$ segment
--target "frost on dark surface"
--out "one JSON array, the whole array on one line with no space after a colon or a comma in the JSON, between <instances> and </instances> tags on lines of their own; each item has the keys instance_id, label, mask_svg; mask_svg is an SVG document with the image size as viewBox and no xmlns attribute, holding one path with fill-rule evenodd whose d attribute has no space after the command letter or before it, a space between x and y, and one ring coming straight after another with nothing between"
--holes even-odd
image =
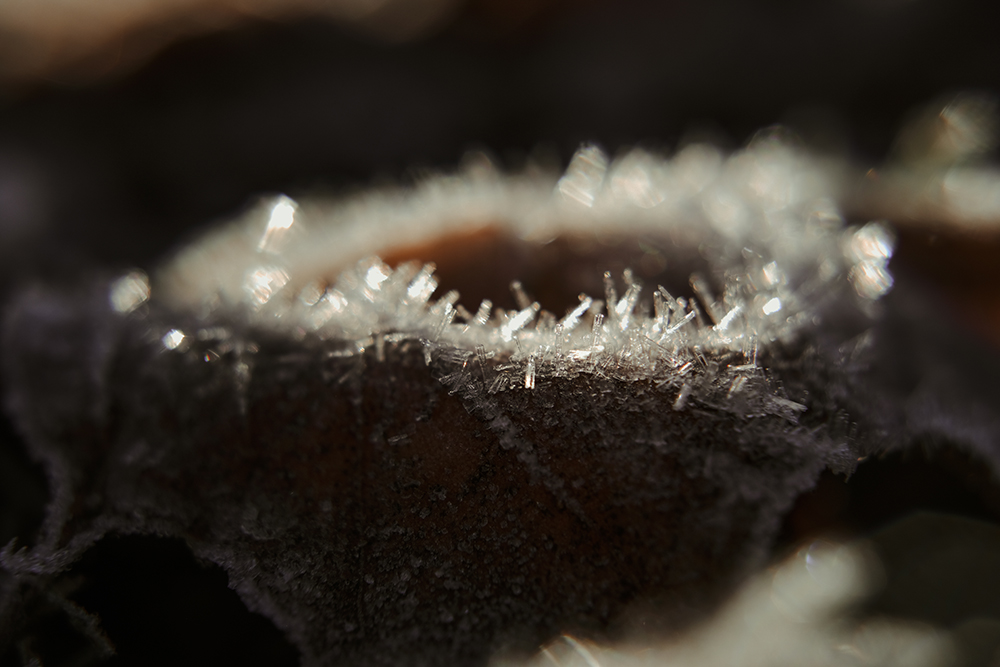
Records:
<instances>
[{"instance_id":1,"label":"frost on dark surface","mask_svg":"<svg viewBox=\"0 0 1000 667\"><path fill-rule=\"evenodd\" d=\"M350 357L329 356L329 343L260 336L254 353L210 355L211 343L194 342L183 354L165 350L161 340L144 335L149 323L46 294L15 306L7 328L22 353L9 367L15 408L25 415L59 490L38 545L4 554L6 568L25 575L56 575L106 532L181 535L197 555L222 565L249 606L270 616L302 650L307 663L479 662L503 647L526 651L561 630L603 634L633 602L645 602L663 622L678 624L723 594L757 561L780 515L826 464L844 455L840 448L777 415L752 419L707 405L674 411L675 394L654 384L595 377L538 379L533 389L453 393L440 380L459 372L461 364L434 359L428 368L420 343L387 344L380 362L373 351ZM99 350L88 334L116 341L102 359L70 349L73 339ZM79 361L88 357L96 368L41 363L61 345ZM465 369L492 379L498 373L490 363ZM51 394L53 387L73 392L65 398ZM240 365L253 365L246 380Z\"/></svg>"},{"instance_id":2,"label":"frost on dark surface","mask_svg":"<svg viewBox=\"0 0 1000 667\"><path fill-rule=\"evenodd\" d=\"M3 614L16 619L33 597L16 591L41 590L105 535L140 533L182 538L196 556L221 566L248 607L269 617L301 651L304 664L482 664L495 654L526 655L560 632L610 639L627 631L677 629L703 617L762 561L786 511L826 468L849 473L859 458L934 426L963 438L945 421L957 410L929 391L922 406L899 400L898 367L874 353L896 343L886 333L923 316L907 314L905 294L880 323L875 302L890 286L891 237L881 224L846 228L787 154L747 153L726 164L707 158L697 189L676 174L675 163L625 162L606 176L600 154L585 152L556 187L557 203L543 198L537 185L516 192L503 183L432 185L412 200L353 203L359 224L297 221L298 206L283 197L263 217L202 243L150 283L141 273L82 281L72 290L35 288L8 306L3 333L7 409L50 478L48 514L36 542L4 549ZM582 295L578 305L557 318L515 285L516 309L464 308L457 293L436 294L434 267L345 257L344 242L364 255L366 242L351 236L389 208L397 212L385 229L403 229L415 218L441 220L468 210L496 214L500 205L510 220L564 233L572 223L674 232L669 249L704 257L709 274L693 277L687 297L644 288L634 273L604 276L604 294ZM970 444L989 459L993 424L986 418L965 420ZM658 219L663 189L688 187ZM303 270L324 249L340 258L331 265ZM782 191L783 178L806 185Z\"/></svg>"}]
</instances>

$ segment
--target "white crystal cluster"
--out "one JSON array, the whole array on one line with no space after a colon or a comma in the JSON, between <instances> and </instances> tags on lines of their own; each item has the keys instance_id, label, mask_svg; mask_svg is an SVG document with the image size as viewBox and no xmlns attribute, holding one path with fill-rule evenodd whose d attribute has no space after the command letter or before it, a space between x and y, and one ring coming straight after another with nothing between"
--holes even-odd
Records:
<instances>
[{"instance_id":1,"label":"white crystal cluster","mask_svg":"<svg viewBox=\"0 0 1000 667\"><path fill-rule=\"evenodd\" d=\"M851 609L878 588L880 573L873 556L859 545L836 545L819 542L808 545L779 566L757 576L705 625L670 641L654 644L599 646L565 635L541 650L526 666L532 667L649 667L667 665L674 667L772 667L776 665L807 665L827 667L857 667L861 665L887 667L952 667L961 663L957 644L947 632L921 623L885 618L870 619L863 623L851 618ZM493 667L527 667L523 664L494 660Z\"/></svg>"},{"instance_id":2,"label":"white crystal cluster","mask_svg":"<svg viewBox=\"0 0 1000 667\"><path fill-rule=\"evenodd\" d=\"M329 339L333 355L356 355L371 347L381 360L386 346L410 341L422 345L428 363L439 358L453 363L458 369L444 379L457 390L476 380L489 392L535 387L541 378L589 373L627 380L647 379L676 389L675 409L683 408L692 395L738 395L763 379L757 355L762 348L813 325L831 300L850 299L862 306L880 298L893 284L887 266L894 244L889 230L879 222L847 228L835 205L836 180L818 161L766 137L727 158L711 147L696 144L665 160L637 149L612 162L595 146L579 150L561 179L537 172L505 177L481 160L457 176L438 176L409 191L375 192L331 206L314 203L299 204L283 196L181 253L159 276L153 288L170 304L208 315L220 310L242 312L252 326ZM490 301L462 305L457 290L438 296L433 264L406 263L390 268L378 254L488 226L540 243L561 235L657 235L667 239L682 253L698 253L707 263L707 275L693 274L687 298L656 285L644 286L633 272L604 276L604 294L580 295L578 305L564 313L551 313L514 283L517 310L496 309ZM764 409L793 417L802 406L771 395Z\"/></svg>"}]
</instances>

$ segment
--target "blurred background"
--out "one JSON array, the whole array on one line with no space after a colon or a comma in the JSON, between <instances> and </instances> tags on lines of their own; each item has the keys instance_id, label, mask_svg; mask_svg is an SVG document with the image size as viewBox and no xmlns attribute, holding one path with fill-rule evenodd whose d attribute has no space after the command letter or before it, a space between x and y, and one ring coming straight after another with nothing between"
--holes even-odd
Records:
<instances>
[{"instance_id":1,"label":"blurred background","mask_svg":"<svg viewBox=\"0 0 1000 667\"><path fill-rule=\"evenodd\" d=\"M942 303L950 326L995 359L1000 343L1000 201L955 225L948 207L905 206L938 171L964 165L978 170L987 201L1000 200L996 183L996 96L1000 89L1000 39L996 38L995 3L984 0L701 0L7 0L0 5L0 304L11 291L38 278L65 280L95 269L148 268L211 222L236 216L265 194L338 196L374 184L409 182L431 171L452 169L468 150L485 150L503 167L516 170L530 160L561 169L581 142L594 141L612 154L636 145L667 154L683 143L705 140L736 149L760 128L782 122L805 147L849 165L858 194L844 200L852 221L889 217L901 238L892 269ZM125 623L113 640L135 645L136 664L154 664L148 649L165 620L130 629L136 604L171 616L176 631L201 647L183 659L194 665L214 658L204 649L213 641L225 659L236 644L263 665L296 660L270 624L246 613L218 570L199 569L181 544L132 538L99 546L78 569L93 583L82 594L110 625ZM789 518L781 539L789 546L813 533L868 534L917 509L953 512L995 523L1000 519L1000 494L990 473L966 454L895 455L863 466L850 482L829 475ZM37 527L47 493L42 472L30 462L9 423L0 418L0 545ZM198 621L183 621L193 606L233 631L201 639ZM879 175L897 170L909 174L894 191L879 189Z\"/></svg>"},{"instance_id":2,"label":"blurred background","mask_svg":"<svg viewBox=\"0 0 1000 667\"><path fill-rule=\"evenodd\" d=\"M816 150L850 158L867 169L893 157L898 130L929 104L934 114L958 92L992 95L1000 89L1000 40L995 39L992 6L987 0L682 1L604 0L212 0L9 0L0 7L0 238L6 260L21 267L82 262L147 265L195 229L222 217L233 217L260 193L335 193L374 181L405 180L422 169L453 167L468 149L488 149L506 168L517 168L529 155L563 165L582 141L595 141L611 153L632 145L671 152L680 142L705 139L737 148L758 128L783 121Z\"/></svg>"}]
</instances>

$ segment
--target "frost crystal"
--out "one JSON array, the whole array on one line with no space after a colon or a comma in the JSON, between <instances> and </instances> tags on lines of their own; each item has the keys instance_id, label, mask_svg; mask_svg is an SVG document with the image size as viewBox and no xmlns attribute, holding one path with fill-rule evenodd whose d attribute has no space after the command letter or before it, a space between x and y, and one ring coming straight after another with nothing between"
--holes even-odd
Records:
<instances>
[{"instance_id":1,"label":"frost crystal","mask_svg":"<svg viewBox=\"0 0 1000 667\"><path fill-rule=\"evenodd\" d=\"M880 619L861 624L850 621L846 610L870 593L877 580L873 559L860 548L815 543L801 549L792 559L750 581L707 625L681 638L657 644L599 646L566 634L546 646L529 663L495 660L491 667L649 667L660 664L675 667L748 667L760 665L823 665L827 667L853 667L859 664L897 665L904 664L916 667L942 667L958 664L956 643L942 631L921 624L894 619Z\"/></svg>"},{"instance_id":2,"label":"frost crystal","mask_svg":"<svg viewBox=\"0 0 1000 667\"><path fill-rule=\"evenodd\" d=\"M305 331L327 340L347 341L341 351L364 351L371 340L421 341L427 361L487 350L498 375L481 388L491 392L519 387L530 390L546 379L590 373L622 380L650 380L676 388L676 410L695 400L729 399L762 384L746 374L757 369L757 346L791 338L813 323L831 301L854 298L862 306L881 297L893 284L887 266L895 244L889 230L878 222L846 230L830 198L833 182L814 161L780 144L761 142L724 160L709 146L691 146L667 160L636 150L613 163L593 145L579 151L560 180L475 174L430 180L406 195L378 193L330 208L315 204L301 206L282 196L250 218L181 254L160 276L159 289L172 304L203 311L205 307L244 311L252 326L290 332ZM604 274L604 295L580 294L580 304L556 319L530 298L519 281L511 286L519 309L492 311L487 299L472 314L453 292L432 301L438 285L434 264L387 266L376 255L394 250L384 239L403 246L490 224L521 238L547 238L576 234L632 234L668 238L679 253L705 258L708 270L690 276L691 298L675 297L661 285L644 286L631 269L620 275ZM756 401L756 408L773 412L775 401ZM848 282L855 289L852 297L843 289ZM232 279L243 274L242 286Z\"/></svg>"},{"instance_id":3,"label":"frost crystal","mask_svg":"<svg viewBox=\"0 0 1000 667\"><path fill-rule=\"evenodd\" d=\"M181 345L185 338L185 336L183 332L177 329L170 329L162 338L162 342L165 348L171 350L175 350Z\"/></svg>"},{"instance_id":4,"label":"frost crystal","mask_svg":"<svg viewBox=\"0 0 1000 667\"><path fill-rule=\"evenodd\" d=\"M150 288L147 276L142 271L132 271L111 284L109 300L115 312L126 314L135 310L141 305L148 300L150 293Z\"/></svg>"},{"instance_id":5,"label":"frost crystal","mask_svg":"<svg viewBox=\"0 0 1000 667\"><path fill-rule=\"evenodd\" d=\"M613 162L592 146L580 152L562 179L474 173L431 180L409 192L377 192L330 207L281 198L183 251L148 283L141 274L83 284L75 292L28 290L5 313L2 364L8 407L53 481L53 502L36 544L0 549L0 568L22 581L56 578L97 539L113 532L180 536L197 556L222 565L247 605L268 615L302 651L303 665L479 665L495 650L529 651L564 631L600 634L648 601L675 630L698 619L762 560L783 514L824 468L851 470L867 444L853 433L875 406L861 376L871 303L889 288L892 238L881 224L846 228L830 201L831 182L813 160L774 144L760 144L726 159L710 147L690 147L668 161L637 151ZM501 294L475 294L479 307L448 286L446 257L405 262L407 250L458 238L453 248L485 229L532 248L563 248L574 263L575 239L589 239L601 254L542 278L505 275L494 282L513 293L512 309ZM616 256L613 240L627 238L644 248L636 265ZM564 312L556 312L547 285L569 275ZM19 613L21 602L0 596L0 616ZM470 273L487 274L473 252ZM595 275L579 286L581 265Z\"/></svg>"}]
</instances>

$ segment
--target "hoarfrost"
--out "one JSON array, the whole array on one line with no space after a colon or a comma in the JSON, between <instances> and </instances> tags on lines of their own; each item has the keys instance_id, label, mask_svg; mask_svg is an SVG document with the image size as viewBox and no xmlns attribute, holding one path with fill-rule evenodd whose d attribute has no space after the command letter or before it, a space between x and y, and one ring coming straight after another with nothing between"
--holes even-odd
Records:
<instances>
[{"instance_id":1,"label":"hoarfrost","mask_svg":"<svg viewBox=\"0 0 1000 667\"><path fill-rule=\"evenodd\" d=\"M625 643L603 647L567 634L548 644L530 661L493 660L492 667L649 667L660 664L675 667L756 667L762 665L823 665L827 667L853 667L860 664L923 667L953 667L962 663L958 643L946 632L912 621L881 619L864 623L851 620L848 610L876 590L879 577L875 558L862 547L813 543L782 564L750 581L708 624L680 638L648 644Z\"/></svg>"},{"instance_id":2,"label":"hoarfrost","mask_svg":"<svg viewBox=\"0 0 1000 667\"><path fill-rule=\"evenodd\" d=\"M240 224L215 233L171 260L155 278L147 299L136 281L101 285L94 303L51 293L26 294L8 313L4 334L19 354L4 353L11 410L49 470L56 491L41 539L29 549L3 551L2 567L20 577L55 576L108 531L181 535L197 555L222 565L244 600L273 619L302 650L305 664L482 664L500 646L533 647L569 626L600 634L641 594L649 593L677 628L719 600L758 563L782 513L825 467L850 471L862 446L825 429L854 397L833 358L844 340L824 343L815 323L821 316L868 323L866 308L889 289L891 245L879 226L845 229L829 214L825 175L807 157L768 143L724 159L713 148L689 148L670 161L639 153L612 163L593 146L578 153L563 179L451 177L432 180L404 196L375 194L328 208L279 198ZM565 234L657 236L708 265L690 280L693 296L674 296L663 285L647 292L633 271L603 274L603 294L584 294L559 318L515 284L516 311L483 299L473 315L454 290L434 299L439 283L434 263L389 265L378 258L388 239L402 246L489 223L518 238L550 239ZM149 456L137 465L137 442Z\"/></svg>"},{"instance_id":3,"label":"hoarfrost","mask_svg":"<svg viewBox=\"0 0 1000 667\"><path fill-rule=\"evenodd\" d=\"M132 271L112 283L109 292L109 300L114 310L123 314L132 312L150 298L150 288L147 275L140 271Z\"/></svg>"},{"instance_id":4,"label":"hoarfrost","mask_svg":"<svg viewBox=\"0 0 1000 667\"><path fill-rule=\"evenodd\" d=\"M308 218L307 230L276 249L262 242L232 263L249 266L244 291L232 291L216 272L197 270L208 256L203 246L181 255L159 276L169 301L192 305L221 295L224 308L243 310L251 325L286 332L300 327L325 339L364 341L388 335L423 340L428 365L441 351L488 349L496 361L515 365L489 380L489 393L534 386L534 376L573 376L583 369L622 380L666 382L681 391L676 405L740 393L743 383L733 384L746 365L727 363L712 381L701 381L706 356L724 360L745 353L749 341L788 340L807 328L827 304L848 298L841 290L845 281L853 285L860 306L880 298L893 284L887 266L893 250L893 238L881 222L839 231L821 170L803 156L768 140L720 163L701 159L697 188L683 187L684 165L696 154L689 151L665 162L644 153L615 162L607 179L608 159L593 146L581 150L555 188L556 197L543 195L542 186L512 178L432 183L413 193L404 215L385 215L378 201L360 210L348 206ZM721 289L717 298L707 276L697 272L690 277L694 299L675 298L661 286L652 292L652 308L639 304L644 286L629 269L621 276L626 291L620 296L615 277L605 272L603 303L586 294L559 320L549 320L516 280L511 286L519 310L497 311L491 320L492 301L484 299L473 316L459 303L460 295L454 291L431 304L438 282L433 264L388 266L375 257L357 259L345 267L318 298L316 271L335 270L308 262L334 226L348 238L356 227L391 238L402 228L428 226L431 236L438 228L427 220L460 218L472 198L477 216L498 220L520 236L569 234L584 229L607 233L627 228L631 233L682 234L692 251L702 254ZM305 213L284 198L272 205L265 236L286 230ZM302 296L298 300L272 299L288 283ZM788 413L782 402L760 401L765 410ZM559 201L566 196L589 210L567 210ZM691 211L715 211L704 219ZM357 342L346 349L364 350L366 345ZM719 211L740 209L737 218ZM579 324L591 320L590 334Z\"/></svg>"}]
</instances>

